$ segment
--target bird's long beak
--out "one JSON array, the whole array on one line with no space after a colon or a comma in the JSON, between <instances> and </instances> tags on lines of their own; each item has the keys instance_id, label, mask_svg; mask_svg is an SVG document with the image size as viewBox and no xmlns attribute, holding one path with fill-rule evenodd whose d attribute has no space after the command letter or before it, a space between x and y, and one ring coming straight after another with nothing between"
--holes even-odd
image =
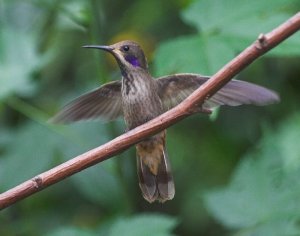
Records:
<instances>
[{"instance_id":1,"label":"bird's long beak","mask_svg":"<svg viewBox=\"0 0 300 236\"><path fill-rule=\"evenodd\" d=\"M114 48L111 46L96 45L86 45L81 47L85 48L89 48L98 49L104 50L110 52L112 52Z\"/></svg>"}]
</instances>

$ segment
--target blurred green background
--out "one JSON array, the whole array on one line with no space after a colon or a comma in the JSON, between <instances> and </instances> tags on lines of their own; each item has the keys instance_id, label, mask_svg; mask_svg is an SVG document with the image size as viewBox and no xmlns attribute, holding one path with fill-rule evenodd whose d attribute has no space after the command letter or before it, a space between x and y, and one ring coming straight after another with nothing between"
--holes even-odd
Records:
<instances>
[{"instance_id":1,"label":"blurred green background","mask_svg":"<svg viewBox=\"0 0 300 236\"><path fill-rule=\"evenodd\" d=\"M45 235L49 236L72 235L124 235L128 236L149 235L212 235L267 236L300 235L300 109L300 57L300 35L298 33L254 63L241 73L238 78L265 86L278 92L281 96L281 103L265 107L242 106L233 108L223 106L212 119L204 115L194 115L168 129L167 145L173 169L176 187L175 199L164 204L150 204L143 199L138 187L134 148L58 183L0 212L0 235ZM85 92L111 80L120 79L120 72L112 58L98 51L81 49L82 44L109 44L124 39L139 41L145 50L153 75L158 76L179 72L192 72L211 75L257 38L261 32L268 32L297 12L300 7L300 0L225 0L176 0L172 1L148 0L113 1L105 0L0 0L0 192L4 191L83 152L100 145L123 133L125 128L122 120L109 123L93 122L81 122L66 126L50 125L47 120L57 112L62 105Z\"/></svg>"}]
</instances>

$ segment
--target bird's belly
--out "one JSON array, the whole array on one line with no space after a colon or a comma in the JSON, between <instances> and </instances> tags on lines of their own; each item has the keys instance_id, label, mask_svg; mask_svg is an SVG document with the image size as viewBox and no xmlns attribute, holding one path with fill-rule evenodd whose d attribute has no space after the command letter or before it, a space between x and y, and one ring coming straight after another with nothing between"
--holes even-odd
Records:
<instances>
[{"instance_id":1,"label":"bird's belly","mask_svg":"<svg viewBox=\"0 0 300 236\"><path fill-rule=\"evenodd\" d=\"M138 94L136 95L123 97L123 111L125 122L128 128L128 129L132 129L142 124L143 124L163 113L161 101L157 98L149 96L145 96L145 94Z\"/></svg>"}]
</instances>

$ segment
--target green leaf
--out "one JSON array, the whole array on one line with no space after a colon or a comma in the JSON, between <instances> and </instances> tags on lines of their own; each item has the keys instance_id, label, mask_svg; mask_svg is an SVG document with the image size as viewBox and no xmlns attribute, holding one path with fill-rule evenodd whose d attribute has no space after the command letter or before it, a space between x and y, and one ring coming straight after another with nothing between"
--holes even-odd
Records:
<instances>
[{"instance_id":1,"label":"green leaf","mask_svg":"<svg viewBox=\"0 0 300 236\"><path fill-rule=\"evenodd\" d=\"M90 200L97 203L101 203L105 207L109 207L110 211L121 210L124 205L127 201L120 201L120 199L125 199L125 195L122 191L123 189L117 175L111 173L104 168L101 162L101 165L91 167L72 177L72 180L75 184L78 189ZM115 160L109 160L105 162L111 162Z\"/></svg>"},{"instance_id":2,"label":"green leaf","mask_svg":"<svg viewBox=\"0 0 300 236\"><path fill-rule=\"evenodd\" d=\"M127 236L150 236L154 235L159 236L165 236L172 235L171 231L172 231L177 224L177 222L175 218L169 216L156 214L148 214L146 215L137 215L133 217L120 219L113 223L110 231L108 235L111 236L120 236L118 235Z\"/></svg>"},{"instance_id":3,"label":"green leaf","mask_svg":"<svg viewBox=\"0 0 300 236\"><path fill-rule=\"evenodd\" d=\"M61 139L57 137L56 133L51 132L44 127L35 123L30 123L23 126L15 135L13 140L8 145L5 155L1 159L0 168L0 179L4 181L1 182L1 189L3 190L13 186L25 180L33 177L43 171L48 169L53 160L55 149L54 147L60 146Z\"/></svg>"},{"instance_id":4,"label":"green leaf","mask_svg":"<svg viewBox=\"0 0 300 236\"><path fill-rule=\"evenodd\" d=\"M46 236L94 236L98 235L94 233L89 230L81 229L82 228L70 227L63 227L46 234Z\"/></svg>"},{"instance_id":5,"label":"green leaf","mask_svg":"<svg viewBox=\"0 0 300 236\"><path fill-rule=\"evenodd\" d=\"M270 31L288 19L290 15L282 13L279 13L275 15L271 15L266 18L257 16L248 17L248 18L241 19L235 24L230 27L227 27L225 31L220 32L219 36L225 44L229 45L237 51L243 50L250 44L254 42L260 33L266 33ZM295 34L279 45L266 54L266 56L296 56L300 55L300 40L299 34ZM250 27L254 25L257 27Z\"/></svg>"},{"instance_id":6,"label":"green leaf","mask_svg":"<svg viewBox=\"0 0 300 236\"><path fill-rule=\"evenodd\" d=\"M155 54L155 58L154 63L155 70L158 75L162 75L189 71L190 72L208 71L208 65L205 64L203 57L199 56L203 50L203 45L199 36L187 36L185 37L181 37L171 41L163 43L160 45Z\"/></svg>"},{"instance_id":7,"label":"green leaf","mask_svg":"<svg viewBox=\"0 0 300 236\"><path fill-rule=\"evenodd\" d=\"M47 234L47 236L57 236L64 235L62 236L77 235L89 236L96 235L119 236L119 235L126 236L140 236L142 235L149 236L155 235L160 236L168 236L175 235L171 233L171 232L177 224L177 220L173 217L165 215L155 214L142 214L138 215L131 217L113 219L107 222L102 222L97 233L95 231L87 230L82 228L74 227L66 227L60 228L54 231Z\"/></svg>"},{"instance_id":8,"label":"green leaf","mask_svg":"<svg viewBox=\"0 0 300 236\"><path fill-rule=\"evenodd\" d=\"M292 171L296 171L300 169L300 147L298 141L299 139L300 141L300 116L293 116L292 118L287 120L284 124L284 127L281 128L280 133L276 136L275 137L275 141L277 148L278 153L276 154L282 157L284 171L288 173Z\"/></svg>"},{"instance_id":9,"label":"green leaf","mask_svg":"<svg viewBox=\"0 0 300 236\"><path fill-rule=\"evenodd\" d=\"M252 235L259 236L266 236L270 235L275 236L290 236L295 235L293 236L299 235L299 226L298 226L296 221L293 221L281 219L277 221L268 222L255 228L252 230L248 230L242 231L238 233L238 236L254 236Z\"/></svg>"},{"instance_id":10,"label":"green leaf","mask_svg":"<svg viewBox=\"0 0 300 236\"><path fill-rule=\"evenodd\" d=\"M12 134L11 130L6 128L0 127L1 128L0 137L0 147L4 146L3 147L5 148L9 142L11 142L13 138L13 134Z\"/></svg>"},{"instance_id":11,"label":"green leaf","mask_svg":"<svg viewBox=\"0 0 300 236\"><path fill-rule=\"evenodd\" d=\"M279 14L285 10L288 10L296 12L294 8L297 1L295 0L287 1L283 0L265 1L252 1L242 0L238 1L232 0L211 0L213 1L198 0L191 4L187 9L182 12L182 17L187 23L196 27L199 32L229 32L233 29L238 29L243 32L247 33L248 31L253 32L253 29L260 29L261 25L257 24L258 22L253 22L255 27L248 26L242 22L249 21L246 19L251 19L250 22L255 18L260 22L264 22L272 21L269 17L276 16L279 12ZM239 10L232 10L237 9Z\"/></svg>"},{"instance_id":12,"label":"green leaf","mask_svg":"<svg viewBox=\"0 0 300 236\"><path fill-rule=\"evenodd\" d=\"M251 43L254 42L260 33L266 33L287 20L291 16L290 12L295 12L296 2L295 0L290 1L276 0L271 3L268 1L251 1L251 2L244 0L239 1L229 0L224 1L220 0L215 0L209 1L199 0L190 5L187 9L182 12L182 17L187 23L196 27L198 31L202 36L207 38L207 41L214 37L220 42L225 45L224 48L230 48L235 50L236 52L242 50ZM282 45L280 45L268 55L277 56L291 56L300 55L300 36L296 35L289 39ZM209 51L215 47L217 48L219 44L215 43L213 47L207 48L207 55L222 55L223 50L216 54L214 51ZM231 9L239 9L235 11Z\"/></svg>"},{"instance_id":13,"label":"green leaf","mask_svg":"<svg viewBox=\"0 0 300 236\"><path fill-rule=\"evenodd\" d=\"M108 207L115 210L121 209L127 201L119 201L120 198L124 198L123 188L120 181L120 177L118 175L116 161L114 157L113 159L107 160L98 165L91 167L73 176L71 179L80 192L91 201L102 204L103 207ZM81 122L70 125L70 129L78 135L82 141L80 146L76 145L73 143L66 143L63 150L65 159L66 160L71 157L73 157L109 141L111 138L108 131L107 125L102 124L99 122Z\"/></svg>"},{"instance_id":14,"label":"green leaf","mask_svg":"<svg viewBox=\"0 0 300 236\"><path fill-rule=\"evenodd\" d=\"M156 59L154 63L156 73L160 75L183 72L196 73L201 73L207 75L213 74L219 68L225 64L226 62L234 57L234 51L227 45L221 40L217 37L208 38L203 35L197 35L191 36L181 37L171 41L167 42L161 44L156 53L155 56Z\"/></svg>"},{"instance_id":15,"label":"green leaf","mask_svg":"<svg viewBox=\"0 0 300 236\"><path fill-rule=\"evenodd\" d=\"M260 148L258 151L250 153L241 161L234 173L229 185L222 189L211 191L205 196L205 204L212 215L229 228L238 229L246 233L241 235L292 235L287 232L295 232L300 233L300 229L297 225L297 222L300 218L300 208L299 204L300 190L300 159L299 155L300 151L299 143L300 133L300 113L283 123L282 127L275 133L269 132L261 142ZM266 234L262 233L271 231L274 233ZM288 231L283 233L283 229ZM260 232L256 234L253 232Z\"/></svg>"},{"instance_id":16,"label":"green leaf","mask_svg":"<svg viewBox=\"0 0 300 236\"><path fill-rule=\"evenodd\" d=\"M8 96L12 93L16 93L24 95L30 94L34 91L35 85L31 79L31 75L34 70L37 69L40 64L39 58L36 49L36 42L32 35L27 34L24 32L13 30L7 27L1 27L0 30L0 72L1 70L0 79L0 100Z\"/></svg>"},{"instance_id":17,"label":"green leaf","mask_svg":"<svg viewBox=\"0 0 300 236\"><path fill-rule=\"evenodd\" d=\"M83 26L88 24L90 21L90 11L88 7L89 6L86 1L76 0L72 1L65 1L61 3L58 20L58 26L62 29L72 29L84 31L87 30Z\"/></svg>"},{"instance_id":18,"label":"green leaf","mask_svg":"<svg viewBox=\"0 0 300 236\"><path fill-rule=\"evenodd\" d=\"M14 134L14 139L10 139L6 152L0 160L0 179L4 180L1 185L1 189L5 190L50 168L56 157L58 152L62 153L65 161L80 154L109 140L109 136L104 126L93 122L82 124L74 124L72 128L72 140L67 139L44 126L34 123L27 124ZM118 201L123 195L123 189L120 183L115 160L108 160L100 165L90 168L73 176L71 179L82 194L90 200L95 202L100 203L104 206L109 206L115 209L120 209L127 201Z\"/></svg>"},{"instance_id":19,"label":"green leaf","mask_svg":"<svg viewBox=\"0 0 300 236\"><path fill-rule=\"evenodd\" d=\"M296 33L298 34L293 35L285 41L279 45L275 48L270 51L267 55L270 56L286 56L284 57L299 56L300 54L300 48L299 44L300 40L300 33Z\"/></svg>"},{"instance_id":20,"label":"green leaf","mask_svg":"<svg viewBox=\"0 0 300 236\"><path fill-rule=\"evenodd\" d=\"M259 34L268 32L275 27L288 19L290 15L282 10L292 8L294 1L288 2L281 0L277 0L271 4L266 1L248 3L244 0L236 2L232 0L222 1L220 0L206 1L196 1L181 13L183 18L188 24L195 25L200 34L180 37L161 44L156 53L154 62L155 70L158 75L163 75L173 73L197 73L210 75L214 73L234 57L236 53L242 50L251 43L255 41ZM293 56L300 55L300 39L297 35L292 38L287 40L283 45L272 51L266 55L275 56ZM239 11L232 11L235 7Z\"/></svg>"},{"instance_id":21,"label":"green leaf","mask_svg":"<svg viewBox=\"0 0 300 236\"><path fill-rule=\"evenodd\" d=\"M177 38L161 45L156 56L157 60L155 61L156 71L159 75L174 72L193 72L207 74L211 74L215 72L228 61L238 52L244 49L251 43L255 41L260 33L266 33L285 21L292 15L289 13L294 11L296 3L294 0L290 1L280 0L272 1L271 5L269 1L254 1L250 2L245 0L238 1L228 0L215 0L209 1L199 0L191 4L187 9L182 12L182 18L187 23L197 28L199 35L190 36ZM296 56L300 55L300 35L295 35L277 48L266 55L271 56ZM231 9L239 9L234 11Z\"/></svg>"}]
</instances>

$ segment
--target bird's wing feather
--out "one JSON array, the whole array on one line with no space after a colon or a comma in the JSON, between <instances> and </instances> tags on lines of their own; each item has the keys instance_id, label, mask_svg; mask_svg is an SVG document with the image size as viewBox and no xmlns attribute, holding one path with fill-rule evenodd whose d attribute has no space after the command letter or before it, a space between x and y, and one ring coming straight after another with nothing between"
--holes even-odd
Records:
<instances>
[{"instance_id":1,"label":"bird's wing feather","mask_svg":"<svg viewBox=\"0 0 300 236\"><path fill-rule=\"evenodd\" d=\"M121 87L121 81L115 81L106 84L100 87L93 91L87 93L79 97L65 106L56 116L51 119L51 122L58 123L67 123L82 120L96 119L111 120L115 119L122 115Z\"/></svg>"},{"instance_id":2,"label":"bird's wing feather","mask_svg":"<svg viewBox=\"0 0 300 236\"><path fill-rule=\"evenodd\" d=\"M253 84L248 82L236 80L231 80L215 94L204 102L203 108L208 109L214 108L223 105L236 106L244 104L251 104L260 106L265 105L271 104L279 101L279 97L275 92L261 86ZM163 102L164 106L166 110L171 108L177 105L203 84L209 79L209 77L196 74L175 74L172 75L161 77L157 79L159 95Z\"/></svg>"}]
</instances>

